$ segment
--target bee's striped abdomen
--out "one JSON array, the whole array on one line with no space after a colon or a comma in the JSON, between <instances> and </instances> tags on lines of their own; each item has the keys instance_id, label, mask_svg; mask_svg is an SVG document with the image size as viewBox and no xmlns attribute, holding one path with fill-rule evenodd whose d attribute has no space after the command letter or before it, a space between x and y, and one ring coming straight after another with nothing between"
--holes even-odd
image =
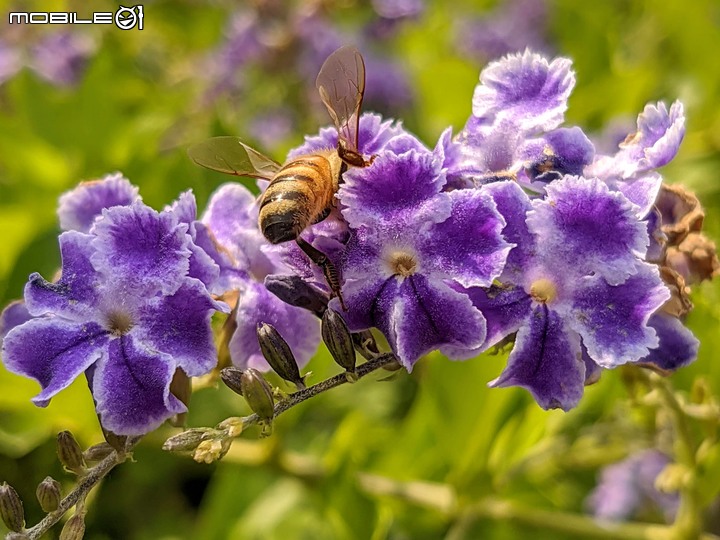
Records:
<instances>
[{"instance_id":1,"label":"bee's striped abdomen","mask_svg":"<svg viewBox=\"0 0 720 540\"><path fill-rule=\"evenodd\" d=\"M332 199L332 182L330 164L323 155L313 155L299 158L284 165L270 183L260 202L259 225L265 237L274 244L296 239L299 234L322 212ZM325 195L330 189L330 196Z\"/></svg>"}]
</instances>

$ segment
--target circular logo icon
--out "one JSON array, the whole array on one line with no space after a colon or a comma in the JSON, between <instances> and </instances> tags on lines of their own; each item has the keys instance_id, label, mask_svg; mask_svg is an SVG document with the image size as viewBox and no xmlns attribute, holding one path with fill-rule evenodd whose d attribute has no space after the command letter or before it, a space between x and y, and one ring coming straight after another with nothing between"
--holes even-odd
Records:
<instances>
[{"instance_id":1,"label":"circular logo icon","mask_svg":"<svg viewBox=\"0 0 720 540\"><path fill-rule=\"evenodd\" d=\"M128 8L120 6L115 14L115 22L116 26L122 30L129 30L136 26L138 22L138 16L134 8Z\"/></svg>"}]
</instances>

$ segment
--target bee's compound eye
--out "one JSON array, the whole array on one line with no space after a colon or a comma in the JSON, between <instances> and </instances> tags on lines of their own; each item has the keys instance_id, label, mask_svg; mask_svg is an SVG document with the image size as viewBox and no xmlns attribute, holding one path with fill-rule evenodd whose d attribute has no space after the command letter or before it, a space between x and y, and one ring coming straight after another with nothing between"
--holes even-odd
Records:
<instances>
[{"instance_id":1,"label":"bee's compound eye","mask_svg":"<svg viewBox=\"0 0 720 540\"><path fill-rule=\"evenodd\" d=\"M288 214L278 214L268 216L261 224L263 233L267 240L273 244L276 244L293 240L297 238L298 233L295 221L292 215Z\"/></svg>"}]
</instances>

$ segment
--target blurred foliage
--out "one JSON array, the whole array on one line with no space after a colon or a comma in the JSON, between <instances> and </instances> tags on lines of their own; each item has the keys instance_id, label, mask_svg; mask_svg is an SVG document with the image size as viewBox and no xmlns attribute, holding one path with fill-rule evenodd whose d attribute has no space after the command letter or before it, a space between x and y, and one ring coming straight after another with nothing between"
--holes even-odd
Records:
<instances>
[{"instance_id":1,"label":"blurred foliage","mask_svg":"<svg viewBox=\"0 0 720 540\"><path fill-rule=\"evenodd\" d=\"M217 465L203 465L159 450L163 440L176 431L168 427L148 437L135 451L135 460L116 469L91 499L87 539L154 539L158 538L247 539L520 538L531 532L536 539L578 538L537 530L518 523L480 518L459 528L439 509L366 489L362 474L429 483L419 490L433 499L435 483L452 485L462 500L479 500L494 494L532 507L581 513L599 467L656 442L657 423L653 411L631 406L620 372L606 372L599 383L588 388L579 408L569 413L542 411L522 389L488 389L485 384L499 374L506 359L502 354L456 363L434 354L420 362L412 374L401 373L388 382L365 380L322 395L279 418L272 438L258 440L252 431ZM159 209L185 189L194 189L201 209L212 190L228 179L194 166L184 154L188 144L215 134L246 133L241 112L266 107L269 97L287 95L277 77L242 94L204 103L208 55L222 40L233 2L156 0L145 5L145 30L120 31L113 26L74 26L71 32L87 32L97 48L76 86L55 87L26 68L0 87L0 306L19 296L30 271L51 276L59 265L55 209L58 196L80 181L118 170L139 186L145 202ZM558 0L548 2L548 41L559 54L573 58L578 83L569 103L568 121L596 133L617 116L634 119L648 101L681 99L687 108L688 132L677 159L663 171L667 181L681 182L696 191L707 212L705 226L710 237L720 241L720 107L716 106L720 90L720 5L714 0L677 1L613 0L592 3ZM400 26L391 45L410 73L417 105L405 115L405 124L431 146L445 126L462 127L469 114L472 91L486 58L471 59L458 53L456 21L496 7L490 0L428 1L423 15ZM69 428L85 446L102 440L87 387L81 380L55 398L47 409L36 409L29 401L37 386L0 368L0 478L14 485L25 501L29 524L42 517L34 501L34 488L48 473L70 485L53 456L56 432ZM696 287L692 298L696 306L687 323L703 343L696 363L673 376L675 386L688 391L696 378L705 376L715 394L720 393L720 282ZM199 390L192 398L188 425L213 425L227 416L247 413L241 400L225 388ZM340 0L325 7L339 27L352 28L367 19L370 7L357 0ZM38 1L21 3L24 10L109 11L116 8L111 2ZM279 159L322 119L308 114L308 122L268 152ZM337 372L324 348L311 363L312 382ZM34 25L19 39L28 43L58 28ZM704 470L704 479L720 478L720 451ZM720 529L720 514L708 514L708 529ZM719 482L707 481L707 500L713 499ZM9 31L4 14L1 37ZM2 14L12 6L0 3Z\"/></svg>"}]
</instances>

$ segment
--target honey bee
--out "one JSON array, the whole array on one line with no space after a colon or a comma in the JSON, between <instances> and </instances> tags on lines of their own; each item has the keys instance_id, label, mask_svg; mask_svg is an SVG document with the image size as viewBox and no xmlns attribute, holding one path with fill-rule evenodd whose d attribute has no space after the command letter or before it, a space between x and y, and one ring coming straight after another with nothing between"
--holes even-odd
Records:
<instances>
[{"instance_id":1,"label":"honey bee","mask_svg":"<svg viewBox=\"0 0 720 540\"><path fill-rule=\"evenodd\" d=\"M340 301L342 308L346 309L341 293L337 270L327 256L301 237L301 233L310 225L324 220L335 206L335 197L348 166L367 167L373 159L366 160L358 149L359 116L365 88L365 71L363 57L355 47L345 46L332 53L323 64L315 81L321 99L328 111L338 132L337 148L331 148L295 158L282 165L245 144L235 136L215 137L191 147L187 152L194 162L204 167L220 172L237 176L245 176L270 180L270 184L259 200L259 228L270 243L277 244L294 240L307 256L322 269L331 291Z\"/></svg>"}]
</instances>

